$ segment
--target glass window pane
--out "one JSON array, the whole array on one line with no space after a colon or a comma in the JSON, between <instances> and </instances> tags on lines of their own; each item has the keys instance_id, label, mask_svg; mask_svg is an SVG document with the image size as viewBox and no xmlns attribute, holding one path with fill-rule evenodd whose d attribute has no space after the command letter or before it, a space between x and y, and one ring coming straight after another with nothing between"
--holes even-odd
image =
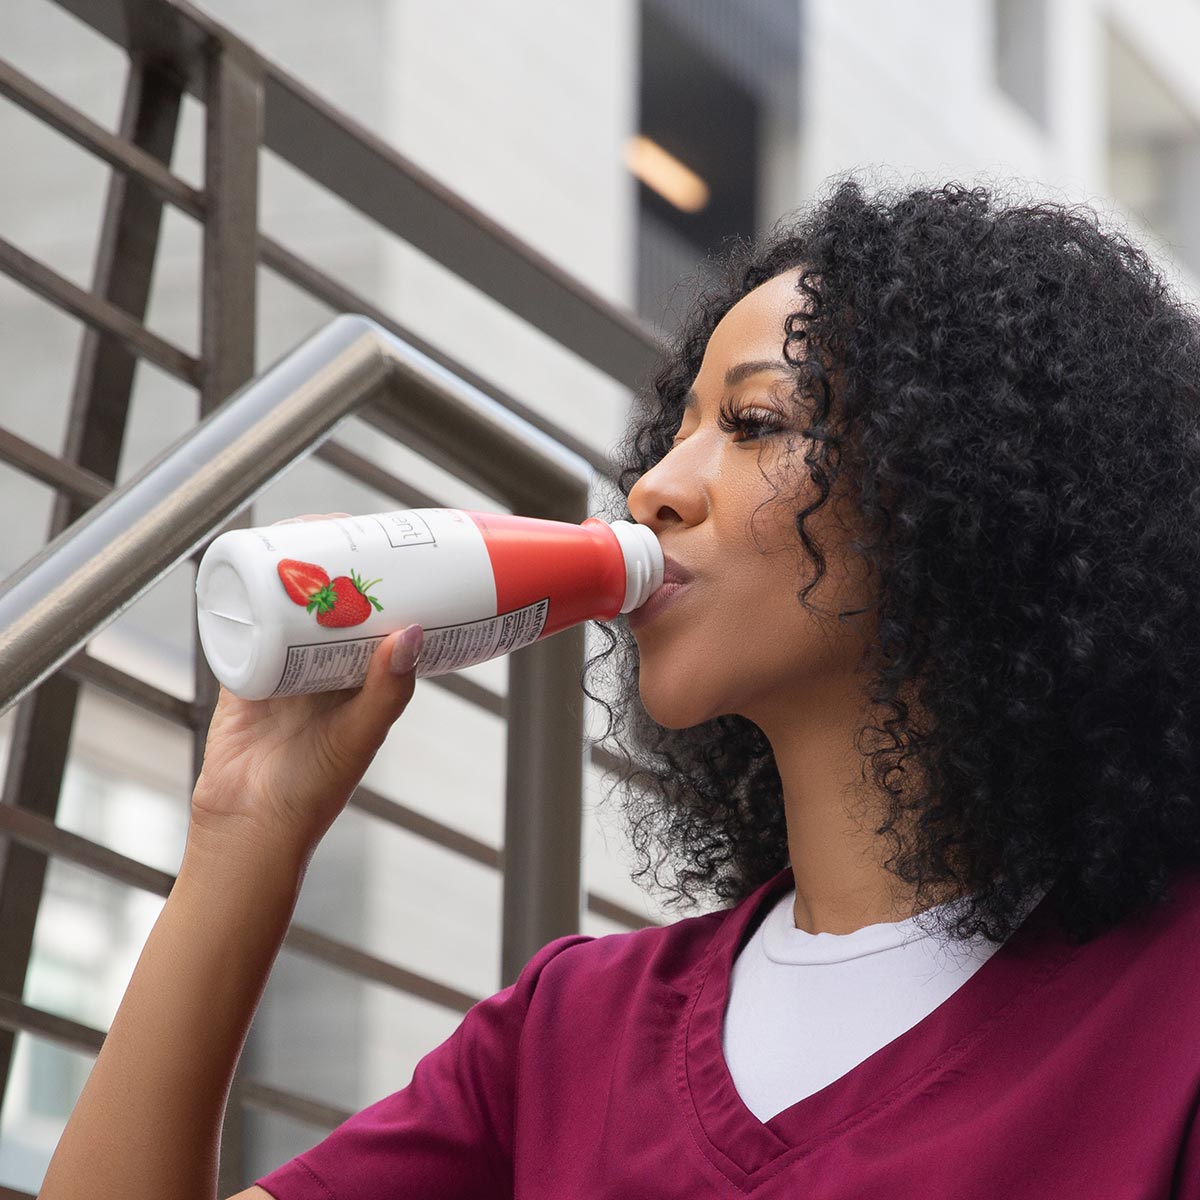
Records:
<instances>
[{"instance_id":1,"label":"glass window pane","mask_svg":"<svg viewBox=\"0 0 1200 1200\"><path fill-rule=\"evenodd\" d=\"M53 1153L94 1062L90 1054L70 1050L56 1043L19 1032L16 1038L11 1072L0 1115L0 1186L36 1194L39 1190Z\"/></svg>"}]
</instances>

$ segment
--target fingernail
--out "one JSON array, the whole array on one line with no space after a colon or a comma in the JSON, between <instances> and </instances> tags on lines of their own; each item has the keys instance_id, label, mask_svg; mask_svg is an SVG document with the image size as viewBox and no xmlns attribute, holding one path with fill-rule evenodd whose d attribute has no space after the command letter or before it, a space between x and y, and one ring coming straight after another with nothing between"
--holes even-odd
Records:
<instances>
[{"instance_id":1,"label":"fingernail","mask_svg":"<svg viewBox=\"0 0 1200 1200\"><path fill-rule=\"evenodd\" d=\"M423 629L418 623L406 628L394 645L390 665L392 672L398 675L402 675L413 670L420 661L420 654L423 643Z\"/></svg>"}]
</instances>

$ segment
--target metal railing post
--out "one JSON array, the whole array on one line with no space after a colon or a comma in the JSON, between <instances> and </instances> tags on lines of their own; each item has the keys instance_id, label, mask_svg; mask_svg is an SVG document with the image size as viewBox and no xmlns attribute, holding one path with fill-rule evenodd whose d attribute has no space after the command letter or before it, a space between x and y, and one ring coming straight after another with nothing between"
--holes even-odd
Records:
<instances>
[{"instance_id":1,"label":"metal railing post","mask_svg":"<svg viewBox=\"0 0 1200 1200\"><path fill-rule=\"evenodd\" d=\"M208 61L205 136L205 190L207 210L204 228L201 291L201 357L200 418L206 417L254 374L257 315L257 265L259 152L263 117L263 86L261 73L249 56L218 41L212 44ZM193 674L198 724L193 736L192 777L198 777L202 763L208 722L219 688L199 647L198 630L192 612ZM249 523L249 509L231 518L230 527Z\"/></svg>"},{"instance_id":2,"label":"metal railing post","mask_svg":"<svg viewBox=\"0 0 1200 1200\"><path fill-rule=\"evenodd\" d=\"M582 853L583 761L580 753L584 731L583 697L577 684L585 653L584 629L580 625L512 654L509 665L507 770L503 876L501 987L510 985L533 954L552 939L578 932L583 903L581 871ZM573 516L554 519L582 520Z\"/></svg>"},{"instance_id":3,"label":"metal railing post","mask_svg":"<svg viewBox=\"0 0 1200 1200\"><path fill-rule=\"evenodd\" d=\"M263 122L263 82L260 65L235 43L212 42L206 70L205 189L208 205L204 230L201 293L201 362L200 417L205 417L254 374L257 315L257 266L259 153ZM253 1071L255 1032L251 1030L239 1059L225 1111L221 1140L218 1185L221 1196L243 1190L245 1146L241 1080ZM192 775L197 778L202 767L208 724L218 696L218 684L200 648L194 609L190 615L193 645L193 674L197 722L192 741ZM231 520L232 527L251 523L250 507Z\"/></svg>"}]
</instances>

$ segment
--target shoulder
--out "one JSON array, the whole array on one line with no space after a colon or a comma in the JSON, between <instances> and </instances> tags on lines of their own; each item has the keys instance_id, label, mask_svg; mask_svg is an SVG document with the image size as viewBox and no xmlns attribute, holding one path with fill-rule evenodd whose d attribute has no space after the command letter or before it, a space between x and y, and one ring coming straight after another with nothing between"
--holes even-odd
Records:
<instances>
[{"instance_id":1,"label":"shoulder","mask_svg":"<svg viewBox=\"0 0 1200 1200\"><path fill-rule=\"evenodd\" d=\"M754 886L743 898L724 908L681 919L668 924L597 937L573 935L550 942L529 961L546 983L583 990L593 988L596 996L633 996L642 985L660 995L663 988L683 996L692 991L698 975L709 968L715 950L728 951L730 942L745 931L766 905L794 884L789 865Z\"/></svg>"},{"instance_id":2,"label":"shoulder","mask_svg":"<svg viewBox=\"0 0 1200 1200\"><path fill-rule=\"evenodd\" d=\"M733 908L681 919L672 923L595 937L579 934L554 939L533 956L525 970L536 977L536 989L595 996L629 995L646 985L663 986L679 992L687 991L689 978L705 957Z\"/></svg>"}]
</instances>

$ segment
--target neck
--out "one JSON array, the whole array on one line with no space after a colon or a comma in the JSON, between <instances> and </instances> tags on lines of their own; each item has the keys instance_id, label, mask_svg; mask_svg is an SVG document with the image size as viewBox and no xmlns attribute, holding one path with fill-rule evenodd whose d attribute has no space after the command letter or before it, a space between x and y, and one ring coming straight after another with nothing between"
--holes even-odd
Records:
<instances>
[{"instance_id":1,"label":"neck","mask_svg":"<svg viewBox=\"0 0 1200 1200\"><path fill-rule=\"evenodd\" d=\"M789 708L777 701L763 708L771 713L768 724L756 721L772 745L782 784L790 861L796 888L794 926L811 933L847 934L868 925L905 920L954 896L954 889L946 888L930 903L916 905L915 890L882 865L895 849L894 841L874 832L883 817L864 780L865 757L854 745L860 730L871 723L862 698L853 692L854 677L845 678L840 693L808 688L802 705Z\"/></svg>"}]
</instances>

